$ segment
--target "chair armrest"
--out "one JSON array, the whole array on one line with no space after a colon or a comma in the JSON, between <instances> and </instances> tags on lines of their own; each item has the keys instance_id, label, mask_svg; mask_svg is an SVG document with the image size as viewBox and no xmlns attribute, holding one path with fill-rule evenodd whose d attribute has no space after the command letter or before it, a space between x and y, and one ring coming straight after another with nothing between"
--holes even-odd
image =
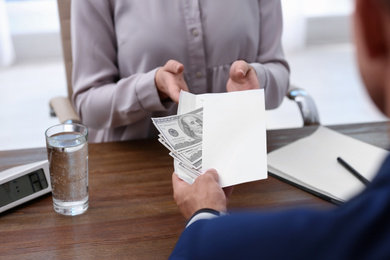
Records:
<instances>
[{"instance_id":1,"label":"chair armrest","mask_svg":"<svg viewBox=\"0 0 390 260\"><path fill-rule=\"evenodd\" d=\"M70 101L67 97L55 97L50 100L51 115L53 116L57 116L60 122L63 123L81 123L81 121L79 117L75 111Z\"/></svg>"},{"instance_id":2,"label":"chair armrest","mask_svg":"<svg viewBox=\"0 0 390 260\"><path fill-rule=\"evenodd\" d=\"M303 120L305 126L308 125L319 125L320 123L319 115L314 101L312 97L303 89L295 87L290 87L290 88L287 94L287 97L292 100L296 102L300 110Z\"/></svg>"}]
</instances>

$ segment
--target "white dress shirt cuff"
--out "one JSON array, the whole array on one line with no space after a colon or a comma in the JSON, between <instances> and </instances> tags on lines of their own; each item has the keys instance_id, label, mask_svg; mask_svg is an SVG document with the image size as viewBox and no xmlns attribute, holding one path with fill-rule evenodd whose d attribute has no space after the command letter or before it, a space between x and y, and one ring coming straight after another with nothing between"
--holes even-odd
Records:
<instances>
[{"instance_id":1,"label":"white dress shirt cuff","mask_svg":"<svg viewBox=\"0 0 390 260\"><path fill-rule=\"evenodd\" d=\"M194 214L187 223L186 228L190 226L190 225L198 220L205 219L212 219L217 217L226 215L226 213L217 211L212 209L202 209L194 213Z\"/></svg>"}]
</instances>

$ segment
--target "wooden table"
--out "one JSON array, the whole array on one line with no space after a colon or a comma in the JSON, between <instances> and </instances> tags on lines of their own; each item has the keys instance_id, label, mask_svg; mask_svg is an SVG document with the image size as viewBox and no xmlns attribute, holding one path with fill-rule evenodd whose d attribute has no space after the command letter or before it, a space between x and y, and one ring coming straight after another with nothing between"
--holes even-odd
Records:
<instances>
[{"instance_id":1,"label":"wooden table","mask_svg":"<svg viewBox=\"0 0 390 260\"><path fill-rule=\"evenodd\" d=\"M94 144L89 145L90 199L90 207L85 214L74 217L65 217L54 212L51 195L47 195L8 211L0 214L0 259L154 259L167 259L184 227L186 221L179 213L172 197L171 176L173 169L172 160L167 151L157 140L139 140L134 141ZM320 208L331 208L335 206L312 195L271 177L265 180L238 185L234 191L229 204L229 210L251 209L275 209L306 206ZM354 125L334 126L330 128L345 134L386 149L390 143L387 134L388 123L375 123ZM46 159L46 148L31 149L0 152L0 171L18 165ZM268 152L314 132L317 127L303 127L305 128L267 131Z\"/></svg>"}]
</instances>

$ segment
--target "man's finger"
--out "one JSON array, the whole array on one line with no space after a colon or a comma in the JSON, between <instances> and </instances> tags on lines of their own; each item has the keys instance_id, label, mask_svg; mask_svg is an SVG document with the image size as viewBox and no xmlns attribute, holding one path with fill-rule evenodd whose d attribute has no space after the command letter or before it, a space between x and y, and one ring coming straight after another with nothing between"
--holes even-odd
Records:
<instances>
[{"instance_id":1,"label":"man's finger","mask_svg":"<svg viewBox=\"0 0 390 260\"><path fill-rule=\"evenodd\" d=\"M230 197L234 189L234 186L231 186L223 188L223 190L225 194L226 199L229 200Z\"/></svg>"},{"instance_id":2,"label":"man's finger","mask_svg":"<svg viewBox=\"0 0 390 260\"><path fill-rule=\"evenodd\" d=\"M214 181L218 183L219 181L219 177L218 172L214 169L208 169L207 171L203 173L203 175L211 177Z\"/></svg>"},{"instance_id":3,"label":"man's finger","mask_svg":"<svg viewBox=\"0 0 390 260\"><path fill-rule=\"evenodd\" d=\"M174 172L173 171L172 178L172 184L174 189L180 188L183 187L189 186L189 184L178 177L178 175Z\"/></svg>"}]
</instances>

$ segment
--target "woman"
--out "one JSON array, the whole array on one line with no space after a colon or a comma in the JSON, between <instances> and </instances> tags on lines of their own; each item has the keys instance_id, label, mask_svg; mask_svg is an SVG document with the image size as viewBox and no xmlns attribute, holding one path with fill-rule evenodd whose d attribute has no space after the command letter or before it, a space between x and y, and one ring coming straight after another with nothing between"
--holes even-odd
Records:
<instances>
[{"instance_id":1,"label":"woman","mask_svg":"<svg viewBox=\"0 0 390 260\"><path fill-rule=\"evenodd\" d=\"M289 82L289 69L284 57L281 44L282 24L281 4L279 0L191 0L187 1L177 0L156 1L152 0L133 1L127 0L85 0L72 2L72 33L74 105L84 124L88 126L90 131L89 141L94 142L124 140L157 137L157 132L149 118L176 114L179 91L183 90L198 94L207 92L212 93L258 88L265 88L266 108L275 108L280 104L286 92Z\"/></svg>"}]
</instances>

